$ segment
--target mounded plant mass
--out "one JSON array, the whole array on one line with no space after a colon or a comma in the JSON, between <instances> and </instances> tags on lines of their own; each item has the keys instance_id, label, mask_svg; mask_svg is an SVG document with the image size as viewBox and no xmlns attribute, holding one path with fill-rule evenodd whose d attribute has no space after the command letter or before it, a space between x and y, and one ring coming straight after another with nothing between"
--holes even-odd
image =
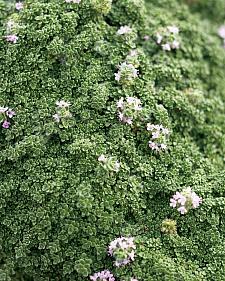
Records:
<instances>
[{"instance_id":1,"label":"mounded plant mass","mask_svg":"<svg viewBox=\"0 0 225 281\"><path fill-rule=\"evenodd\" d=\"M0 7L0 162L0 280L48 281L81 281L88 280L101 281L223 281L225 274L225 201L224 152L225 148L224 127L225 51L217 30L224 20L224 1L206 1L156 0L28 0L18 3L0 0Z\"/></svg>"}]
</instances>

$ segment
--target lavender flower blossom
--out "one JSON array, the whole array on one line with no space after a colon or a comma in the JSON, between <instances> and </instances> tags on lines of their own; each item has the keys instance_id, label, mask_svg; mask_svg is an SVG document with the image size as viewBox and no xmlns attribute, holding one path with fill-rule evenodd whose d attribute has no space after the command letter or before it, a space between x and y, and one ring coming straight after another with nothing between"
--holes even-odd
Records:
<instances>
[{"instance_id":1,"label":"lavender flower blossom","mask_svg":"<svg viewBox=\"0 0 225 281\"><path fill-rule=\"evenodd\" d=\"M133 97L126 97L126 100L123 99L125 98L121 98L117 103L118 114L119 120L123 123L131 125L133 124L133 121L140 119L140 113L142 110L141 102L140 99Z\"/></svg>"},{"instance_id":2,"label":"lavender flower blossom","mask_svg":"<svg viewBox=\"0 0 225 281\"><path fill-rule=\"evenodd\" d=\"M160 44L162 42L163 38L163 36L158 33L157 32L156 37L157 41L156 39L157 44Z\"/></svg>"},{"instance_id":3,"label":"lavender flower blossom","mask_svg":"<svg viewBox=\"0 0 225 281\"><path fill-rule=\"evenodd\" d=\"M131 33L132 31L132 29L128 26L121 26L117 32L118 35L122 35Z\"/></svg>"},{"instance_id":4,"label":"lavender flower blossom","mask_svg":"<svg viewBox=\"0 0 225 281\"><path fill-rule=\"evenodd\" d=\"M70 106L71 104L68 102L66 102L62 100L61 101L57 101L56 104L59 108L65 108Z\"/></svg>"},{"instance_id":5,"label":"lavender flower blossom","mask_svg":"<svg viewBox=\"0 0 225 281\"><path fill-rule=\"evenodd\" d=\"M70 103L63 100L59 100L61 101L57 101L56 104L57 106L56 113L52 116L54 120L56 123L60 123L61 121L61 124L64 128L65 126L67 127L66 123L63 121L72 117L72 115L69 110Z\"/></svg>"},{"instance_id":6,"label":"lavender flower blossom","mask_svg":"<svg viewBox=\"0 0 225 281\"><path fill-rule=\"evenodd\" d=\"M101 281L99 280L106 281L115 281L115 279L113 275L110 271L106 270L100 272L93 274L95 275L90 276L90 279L93 281Z\"/></svg>"},{"instance_id":7,"label":"lavender flower blossom","mask_svg":"<svg viewBox=\"0 0 225 281\"><path fill-rule=\"evenodd\" d=\"M18 11L22 9L23 9L24 6L22 2L17 2L15 5L16 10L18 10Z\"/></svg>"},{"instance_id":8,"label":"lavender flower blossom","mask_svg":"<svg viewBox=\"0 0 225 281\"><path fill-rule=\"evenodd\" d=\"M115 260L115 266L119 267L127 264L134 260L136 246L134 243L134 238L132 237L127 237L129 238L124 237L120 237L111 242L108 248L108 252L110 256L112 256Z\"/></svg>"},{"instance_id":9,"label":"lavender flower blossom","mask_svg":"<svg viewBox=\"0 0 225 281\"><path fill-rule=\"evenodd\" d=\"M6 37L5 35L6 41L11 42L15 44L19 38L19 37L14 34L10 35L6 35Z\"/></svg>"},{"instance_id":10,"label":"lavender flower blossom","mask_svg":"<svg viewBox=\"0 0 225 281\"><path fill-rule=\"evenodd\" d=\"M177 34L179 33L179 28L175 26L167 26L167 28L170 33Z\"/></svg>"},{"instance_id":11,"label":"lavender flower blossom","mask_svg":"<svg viewBox=\"0 0 225 281\"><path fill-rule=\"evenodd\" d=\"M218 31L218 35L223 39L225 39L225 25L223 25L219 27Z\"/></svg>"},{"instance_id":12,"label":"lavender flower blossom","mask_svg":"<svg viewBox=\"0 0 225 281\"><path fill-rule=\"evenodd\" d=\"M6 115L10 118L14 118L12 117L16 115L16 114L12 109L9 109L6 111Z\"/></svg>"},{"instance_id":13,"label":"lavender flower blossom","mask_svg":"<svg viewBox=\"0 0 225 281\"><path fill-rule=\"evenodd\" d=\"M193 191L192 191L190 187L189 187L180 192L176 192L176 193L170 200L170 206L177 209L181 214L186 214L190 209L194 209L198 207L202 203L202 199Z\"/></svg>"},{"instance_id":14,"label":"lavender flower blossom","mask_svg":"<svg viewBox=\"0 0 225 281\"><path fill-rule=\"evenodd\" d=\"M58 124L60 121L60 115L58 114L54 114L53 117L53 118Z\"/></svg>"},{"instance_id":15,"label":"lavender flower blossom","mask_svg":"<svg viewBox=\"0 0 225 281\"><path fill-rule=\"evenodd\" d=\"M149 147L154 151L158 152L167 149L167 145L165 143L167 138L169 134L169 130L161 125L156 125L149 123L147 125L147 130L151 132L151 139L149 142Z\"/></svg>"},{"instance_id":16,"label":"lavender flower blossom","mask_svg":"<svg viewBox=\"0 0 225 281\"><path fill-rule=\"evenodd\" d=\"M171 47L169 43L164 44L162 45L162 49L166 51L171 51Z\"/></svg>"},{"instance_id":17,"label":"lavender flower blossom","mask_svg":"<svg viewBox=\"0 0 225 281\"><path fill-rule=\"evenodd\" d=\"M155 40L157 44L161 46L161 48L165 51L169 51L179 49L180 45L179 34L179 28L175 26L168 26L164 28L161 28L155 35Z\"/></svg>"},{"instance_id":18,"label":"lavender flower blossom","mask_svg":"<svg viewBox=\"0 0 225 281\"><path fill-rule=\"evenodd\" d=\"M10 127L11 123L9 121L5 120L2 125L3 128L8 129Z\"/></svg>"}]
</instances>

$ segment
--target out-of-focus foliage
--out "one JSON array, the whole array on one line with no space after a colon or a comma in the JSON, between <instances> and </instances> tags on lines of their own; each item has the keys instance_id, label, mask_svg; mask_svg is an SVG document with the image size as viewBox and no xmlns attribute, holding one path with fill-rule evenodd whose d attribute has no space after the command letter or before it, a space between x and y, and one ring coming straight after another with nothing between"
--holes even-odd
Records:
<instances>
[{"instance_id":1,"label":"out-of-focus foliage","mask_svg":"<svg viewBox=\"0 0 225 281\"><path fill-rule=\"evenodd\" d=\"M108 268L118 280L130 280L134 276L140 281L223 281L225 274L225 231L224 126L225 52L216 34L217 26L214 22L224 18L223 1L201 1L185 4L175 0L117 0L113 1L81 0L80 4L67 3L63 0L27 0L19 13L14 8L14 3L0 1L1 16L0 62L0 106L6 106L15 110L16 114L9 129L0 128L0 241L1 249L0 280L32 280L37 281L58 280L89 281L89 275ZM139 97L146 112L146 122L161 124L170 130L167 152L154 153L148 146L149 137L144 130L135 130L128 125L120 123L117 114L116 102L124 96ZM116 269L107 253L108 244L121 235L135 237L137 247L134 262ZM200 207L183 216L169 206L169 199L176 191L189 186L204 199ZM138 49L138 65L139 75L131 85L120 85L113 76L118 70L118 65L124 62L130 50ZM152 39L159 29L171 25L179 26L181 43L179 50L165 52ZM71 117L62 126L52 120L56 110L55 103L61 100L70 102ZM101 153L115 158L122 164L118 173L108 173L97 160ZM16 44L5 41L6 23L11 19L18 23L16 32L19 39ZM172 234L161 231L162 223L167 219L175 220L176 231ZM133 29L129 36L119 36L117 32L121 26L128 26ZM147 35L151 38L146 41L142 38ZM199 14L192 13L197 8ZM202 2L208 3L204 8Z\"/></svg>"}]
</instances>

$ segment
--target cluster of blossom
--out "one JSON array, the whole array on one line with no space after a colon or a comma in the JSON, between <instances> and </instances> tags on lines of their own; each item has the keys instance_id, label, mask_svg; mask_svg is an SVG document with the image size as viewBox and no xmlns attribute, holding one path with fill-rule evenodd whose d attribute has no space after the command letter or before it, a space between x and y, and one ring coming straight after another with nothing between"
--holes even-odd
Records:
<instances>
[{"instance_id":1,"label":"cluster of blossom","mask_svg":"<svg viewBox=\"0 0 225 281\"><path fill-rule=\"evenodd\" d=\"M106 281L115 281L115 279L113 275L110 271L106 270L100 272L93 274L95 275L90 276L90 279L93 281L101 281L99 280Z\"/></svg>"},{"instance_id":2,"label":"cluster of blossom","mask_svg":"<svg viewBox=\"0 0 225 281\"><path fill-rule=\"evenodd\" d=\"M128 26L121 26L117 32L118 35L130 34L132 31L132 29Z\"/></svg>"},{"instance_id":3,"label":"cluster of blossom","mask_svg":"<svg viewBox=\"0 0 225 281\"><path fill-rule=\"evenodd\" d=\"M56 103L57 107L57 113L53 115L53 120L54 118L55 122L59 123L62 119L69 118L72 116L69 110L70 103L62 100L61 101L57 101Z\"/></svg>"},{"instance_id":4,"label":"cluster of blossom","mask_svg":"<svg viewBox=\"0 0 225 281\"><path fill-rule=\"evenodd\" d=\"M5 38L7 42L10 42L15 44L18 40L19 38L17 35L13 34L9 35L6 35Z\"/></svg>"},{"instance_id":5,"label":"cluster of blossom","mask_svg":"<svg viewBox=\"0 0 225 281\"><path fill-rule=\"evenodd\" d=\"M225 25L224 25L220 26L220 28L218 30L218 34L223 40L223 45L225 49Z\"/></svg>"},{"instance_id":6,"label":"cluster of blossom","mask_svg":"<svg viewBox=\"0 0 225 281\"><path fill-rule=\"evenodd\" d=\"M122 97L117 103L118 114L119 120L123 123L127 124L132 125L134 121L138 120L140 117L140 113L142 109L141 103L140 99L133 97L126 97L126 100Z\"/></svg>"},{"instance_id":7,"label":"cluster of blossom","mask_svg":"<svg viewBox=\"0 0 225 281\"><path fill-rule=\"evenodd\" d=\"M167 27L162 29L156 33L155 38L157 44L161 46L163 50L168 51L170 51L174 49L179 49L180 45L180 42L178 37L179 35L179 28L175 26L167 26Z\"/></svg>"},{"instance_id":8,"label":"cluster of blossom","mask_svg":"<svg viewBox=\"0 0 225 281\"><path fill-rule=\"evenodd\" d=\"M7 22L6 27L7 35L5 36L4 37L6 41L14 44L17 43L17 42L19 38L16 34L15 31L17 29L18 25L18 23L17 23L11 19ZM24 6L22 2L17 2L15 5L16 10L20 11Z\"/></svg>"},{"instance_id":9,"label":"cluster of blossom","mask_svg":"<svg viewBox=\"0 0 225 281\"><path fill-rule=\"evenodd\" d=\"M24 6L22 2L17 2L15 5L16 10L20 11L21 10L25 7Z\"/></svg>"},{"instance_id":10,"label":"cluster of blossom","mask_svg":"<svg viewBox=\"0 0 225 281\"><path fill-rule=\"evenodd\" d=\"M132 237L127 238L125 237L120 237L111 242L108 248L108 252L110 256L112 256L115 260L115 266L119 267L127 264L134 260L135 252L136 247L134 243L134 238Z\"/></svg>"},{"instance_id":11,"label":"cluster of blossom","mask_svg":"<svg viewBox=\"0 0 225 281\"><path fill-rule=\"evenodd\" d=\"M133 64L125 62L124 62L118 66L118 72L114 74L115 76L115 80L122 84L127 85L133 84L134 79L138 77L138 71Z\"/></svg>"},{"instance_id":12,"label":"cluster of blossom","mask_svg":"<svg viewBox=\"0 0 225 281\"><path fill-rule=\"evenodd\" d=\"M142 38L146 41L148 41L150 38L150 36L148 35L146 35Z\"/></svg>"},{"instance_id":13,"label":"cluster of blossom","mask_svg":"<svg viewBox=\"0 0 225 281\"><path fill-rule=\"evenodd\" d=\"M119 161L114 158L116 157L107 157L103 154L98 157L98 161L102 163L102 167L103 166L105 170L112 172L119 172L120 168L121 165Z\"/></svg>"},{"instance_id":14,"label":"cluster of blossom","mask_svg":"<svg viewBox=\"0 0 225 281\"><path fill-rule=\"evenodd\" d=\"M8 129L10 127L11 123L10 123L9 119L11 119L15 116L15 112L11 109L7 107L0 107L0 122L2 123L2 127L6 129Z\"/></svg>"},{"instance_id":15,"label":"cluster of blossom","mask_svg":"<svg viewBox=\"0 0 225 281\"><path fill-rule=\"evenodd\" d=\"M170 200L170 206L177 209L181 214L186 214L190 209L194 209L200 207L198 206L202 203L202 199L193 191L192 191L190 187L189 187L180 192L176 192L176 193Z\"/></svg>"},{"instance_id":16,"label":"cluster of blossom","mask_svg":"<svg viewBox=\"0 0 225 281\"><path fill-rule=\"evenodd\" d=\"M149 146L152 150L157 152L163 150L164 150L168 147L167 146L165 143L167 138L169 134L169 130L161 125L156 125L149 123L147 125L147 130L151 132L151 139L149 142Z\"/></svg>"}]
</instances>

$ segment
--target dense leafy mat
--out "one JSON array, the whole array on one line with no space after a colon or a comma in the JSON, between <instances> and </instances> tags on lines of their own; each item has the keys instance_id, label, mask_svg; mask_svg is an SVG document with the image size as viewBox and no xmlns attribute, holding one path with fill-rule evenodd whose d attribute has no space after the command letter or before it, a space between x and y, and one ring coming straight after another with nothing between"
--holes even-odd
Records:
<instances>
[{"instance_id":1,"label":"dense leafy mat","mask_svg":"<svg viewBox=\"0 0 225 281\"><path fill-rule=\"evenodd\" d=\"M0 107L10 107L17 114L10 119L10 128L0 128L0 237L1 253L0 280L89 280L89 276L106 269L111 271L116 280L163 281L214 281L225 280L225 230L224 127L225 51L217 34L217 29L224 19L224 1L207 1L145 0L82 0L78 3L67 3L63 0L26 0L23 9L16 11L14 2L0 1L0 59ZM134 260L127 265L116 267L113 258L107 254L107 248L112 241L122 236L134 238L136 248ZM119 122L117 104L121 97L135 97L141 100L144 114L135 126ZM183 215L169 205L171 196L189 186L203 199L199 207ZM166 151L155 152L148 145L150 138L143 122L162 125L170 131ZM180 48L166 52L154 40L156 33L168 26L179 27ZM139 75L134 79L116 81L114 73L118 73L118 65L126 61L131 50L136 50L136 67ZM16 43L6 41L7 29L6 23L10 20L17 24L11 28L19 36ZM97 160L102 153L112 160L108 166ZM131 33L118 35L118 30L126 25L132 29ZM173 231L165 231L165 219L171 219ZM66 101L72 105L65 108L57 107L56 101ZM53 119L54 114L63 114L59 122Z\"/></svg>"}]
</instances>

